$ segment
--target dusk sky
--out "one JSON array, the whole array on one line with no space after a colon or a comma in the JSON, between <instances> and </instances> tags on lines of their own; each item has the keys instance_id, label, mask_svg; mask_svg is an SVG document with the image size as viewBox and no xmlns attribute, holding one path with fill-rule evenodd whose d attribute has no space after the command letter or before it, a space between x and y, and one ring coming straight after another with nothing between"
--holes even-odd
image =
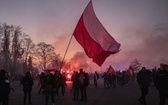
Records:
<instances>
[{"instance_id":1,"label":"dusk sky","mask_svg":"<svg viewBox=\"0 0 168 105\"><path fill-rule=\"evenodd\" d=\"M115 70L124 69L129 67L131 60L138 59L142 64L142 66L146 66L148 68L153 68L156 66L158 67L160 63L168 63L168 0L93 0L93 6L97 17L103 25L107 31L111 34L114 39L121 44L121 50L119 53L112 55L106 59L104 63L101 68L100 68L90 60L86 61L91 65L93 69L104 69L112 65ZM13 24L22 27L22 31L29 35L32 39L35 44L41 42L45 42L54 46L57 54L60 53L63 58L64 54L69 41L72 34L80 17L83 12L89 1L90 0L0 0L0 22L5 24L5 22L9 25ZM65 59L68 61L73 57L76 52L83 54L83 49L76 41L74 37L69 48L67 55Z\"/></svg>"}]
</instances>

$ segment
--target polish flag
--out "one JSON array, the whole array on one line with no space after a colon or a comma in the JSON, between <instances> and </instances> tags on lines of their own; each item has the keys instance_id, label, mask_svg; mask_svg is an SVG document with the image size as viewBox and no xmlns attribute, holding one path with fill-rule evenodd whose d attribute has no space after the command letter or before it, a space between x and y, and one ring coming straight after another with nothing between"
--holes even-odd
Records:
<instances>
[{"instance_id":1,"label":"polish flag","mask_svg":"<svg viewBox=\"0 0 168 105\"><path fill-rule=\"evenodd\" d=\"M132 76L133 74L133 70L134 72L133 66L132 68L131 64L127 70L128 75Z\"/></svg>"},{"instance_id":2,"label":"polish flag","mask_svg":"<svg viewBox=\"0 0 168 105\"><path fill-rule=\"evenodd\" d=\"M93 59L93 63L94 61L97 65L101 66L107 57L118 52L119 52L120 45L106 30L100 22L96 16L94 12L92 4L92 0L90 0L90 1L84 11L79 21L78 22L76 27L73 33L74 36L78 42L84 49L85 52L88 57Z\"/></svg>"},{"instance_id":3,"label":"polish flag","mask_svg":"<svg viewBox=\"0 0 168 105\"><path fill-rule=\"evenodd\" d=\"M108 72L106 73L111 75L116 73L112 66L110 65L107 71Z\"/></svg>"}]
</instances>

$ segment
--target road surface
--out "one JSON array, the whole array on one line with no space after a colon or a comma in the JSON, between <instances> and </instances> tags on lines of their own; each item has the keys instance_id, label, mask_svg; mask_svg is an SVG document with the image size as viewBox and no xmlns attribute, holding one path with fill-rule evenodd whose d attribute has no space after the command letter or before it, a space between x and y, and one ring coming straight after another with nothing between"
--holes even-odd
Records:
<instances>
[{"instance_id":1,"label":"road surface","mask_svg":"<svg viewBox=\"0 0 168 105\"><path fill-rule=\"evenodd\" d=\"M71 87L71 82L67 82L66 92L64 97L58 97L60 98L55 100L55 105L141 105L143 104L139 103L138 99L140 96L140 89L137 83L132 81L127 85L118 86L115 88L104 89L102 79L99 79L98 82L98 88L94 88L93 83L93 81L90 81L90 84L87 90L88 101L87 102L75 101L72 100L72 92L70 91ZM23 105L23 96L22 85L21 87L19 81L13 81L12 83L11 81L11 85L15 90L15 92L11 92L9 101L9 105ZM40 95L38 94L37 81L35 81L32 92L32 105L45 105L45 96L41 94ZM149 93L146 98L147 102L147 105L159 105L159 96L155 86L150 86L149 89ZM50 98L49 100L49 104L47 105L52 105L51 100ZM168 102L165 104L168 105ZM28 105L28 103L26 104Z\"/></svg>"}]
</instances>

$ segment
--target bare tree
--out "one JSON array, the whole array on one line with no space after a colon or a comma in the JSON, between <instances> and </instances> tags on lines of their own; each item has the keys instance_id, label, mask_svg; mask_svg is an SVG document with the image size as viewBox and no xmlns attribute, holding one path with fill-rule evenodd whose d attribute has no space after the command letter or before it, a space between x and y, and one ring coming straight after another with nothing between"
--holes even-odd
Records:
<instances>
[{"instance_id":1,"label":"bare tree","mask_svg":"<svg viewBox=\"0 0 168 105\"><path fill-rule=\"evenodd\" d=\"M56 54L53 58L50 64L50 67L53 68L58 69L59 70L62 63L64 64L66 62L62 62L61 59L62 59L60 55L61 54Z\"/></svg>"},{"instance_id":2,"label":"bare tree","mask_svg":"<svg viewBox=\"0 0 168 105\"><path fill-rule=\"evenodd\" d=\"M54 47L52 45L44 43L45 42L39 42L41 43L37 44L36 52L36 56L34 56L36 60L35 62L36 62L39 64L37 65L39 69L44 70L48 68L52 68L53 64L53 61L55 61L59 59L58 55L54 52Z\"/></svg>"},{"instance_id":3,"label":"bare tree","mask_svg":"<svg viewBox=\"0 0 168 105\"><path fill-rule=\"evenodd\" d=\"M38 69L34 68L33 65L33 61L31 56L30 55L28 59L28 63L27 67L28 71L30 71L32 73L32 77L37 77L38 73L39 75Z\"/></svg>"},{"instance_id":4,"label":"bare tree","mask_svg":"<svg viewBox=\"0 0 168 105\"><path fill-rule=\"evenodd\" d=\"M24 64L23 59L24 49L26 49L26 51L29 51L25 48L29 47L29 45L25 45L27 40L26 39L28 35L23 34L21 30L21 28L20 26L8 25L5 23L4 24L0 24L0 67L5 69L11 72L12 75L14 75L20 71L21 71L23 66L21 65Z\"/></svg>"},{"instance_id":5,"label":"bare tree","mask_svg":"<svg viewBox=\"0 0 168 105\"><path fill-rule=\"evenodd\" d=\"M9 70L10 66L10 26L9 26L5 23L4 25L3 23L2 30L2 39L1 43L2 47L2 52L1 50L2 54L2 67L6 69L7 70Z\"/></svg>"},{"instance_id":6,"label":"bare tree","mask_svg":"<svg viewBox=\"0 0 168 105\"><path fill-rule=\"evenodd\" d=\"M11 27L13 30L12 38L11 45L11 59L12 61L11 70L12 68L11 73L15 75L15 74L18 69L17 70L18 64L18 59L22 54L23 52L21 50L21 44L22 40L21 42L20 37L22 37L22 34L21 29L18 25L17 27L13 26Z\"/></svg>"},{"instance_id":7,"label":"bare tree","mask_svg":"<svg viewBox=\"0 0 168 105\"><path fill-rule=\"evenodd\" d=\"M52 45L42 42L36 45L33 42L29 36L29 35L26 34L22 32L22 30L20 26L8 25L5 22L4 24L0 23L0 68L3 68L11 72L12 75L14 76L29 70L36 70L31 72L33 72L39 73L37 68L39 68L42 70L46 69L47 68L59 68L62 62L61 63L61 58L59 54L57 54L54 52L54 48ZM36 69L35 67L36 65Z\"/></svg>"},{"instance_id":8,"label":"bare tree","mask_svg":"<svg viewBox=\"0 0 168 105\"><path fill-rule=\"evenodd\" d=\"M131 63L132 66L134 70L135 74L138 73L139 69L140 71L141 63L138 61L140 60L134 59Z\"/></svg>"},{"instance_id":9,"label":"bare tree","mask_svg":"<svg viewBox=\"0 0 168 105\"><path fill-rule=\"evenodd\" d=\"M30 56L33 56L35 47L35 45L32 41L30 37L28 35L24 34L24 38L23 39L25 40L22 40L22 49L23 55L21 56L23 64L23 73L26 73L24 72L29 71L29 68L27 67L28 63L27 65L28 59L30 59Z\"/></svg>"}]
</instances>

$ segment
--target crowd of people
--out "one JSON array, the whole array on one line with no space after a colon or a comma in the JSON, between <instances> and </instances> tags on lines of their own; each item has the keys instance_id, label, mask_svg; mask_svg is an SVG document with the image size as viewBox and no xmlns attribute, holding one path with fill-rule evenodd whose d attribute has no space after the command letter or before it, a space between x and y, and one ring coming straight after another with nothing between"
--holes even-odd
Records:
<instances>
[{"instance_id":1,"label":"crowd of people","mask_svg":"<svg viewBox=\"0 0 168 105\"><path fill-rule=\"evenodd\" d=\"M158 105L165 105L166 101L167 98L168 100L168 65L164 64L166 65L164 65L160 68L158 70L154 69L153 68L152 72L149 70L145 68L147 67L142 67L142 69L138 72L137 77L137 81L139 85L141 91L141 95L139 99L138 99L140 103L144 104L142 105L147 105L146 98L146 97L148 94L149 87L151 84L152 83L151 80L153 80L153 83L156 87L159 93L160 104Z\"/></svg>"},{"instance_id":2,"label":"crowd of people","mask_svg":"<svg viewBox=\"0 0 168 105\"><path fill-rule=\"evenodd\" d=\"M159 93L160 105L165 105L166 100L168 97L168 65L163 65L163 67L158 69L158 70L154 69L151 71L147 69L144 67L138 72L137 77L137 81L139 85L141 91L141 95L138 101L144 105L147 105L146 98L145 98L148 94L148 88L151 84L153 79L153 83L156 87ZM60 73L60 71L56 71L52 74L50 70L45 70L45 72L42 72L40 75L38 84L39 88L38 94L43 94L45 97L45 105L48 105L49 98L51 98L52 104L55 105L55 99L57 99L59 95L60 97L59 90L61 90L61 96L64 96L65 94L66 82L66 78L64 73ZM72 84L71 90L73 93L73 100L76 101L78 100L87 102L87 88L90 83L89 80L90 79L89 74L84 71L83 69L79 69L79 71L74 71L71 78ZM104 89L109 88L111 87L116 88L117 84L124 85L122 84L127 84L130 77L126 76L124 71L121 75L113 74L109 74L106 72L101 76L96 71L93 75L93 83L95 88L99 87L98 86L98 81L100 77L103 78L104 82ZM0 72L0 105L8 105L9 103L9 95L11 90L16 91L11 87L9 79L9 74L6 70L2 69ZM32 86L34 85L34 81L32 77L30 72L26 72L25 76L22 78L20 82L23 87L23 95L24 93L23 101L23 105L26 105L27 101L25 100L28 100L28 104L32 104L31 98Z\"/></svg>"},{"instance_id":3,"label":"crowd of people","mask_svg":"<svg viewBox=\"0 0 168 105\"><path fill-rule=\"evenodd\" d=\"M38 93L40 94L42 93L45 97L45 105L48 105L49 97L51 97L52 104L55 105L55 98L57 99L59 95L59 90L61 89L62 96L64 96L65 92L66 82L66 78L64 73L60 73L60 71L55 71L53 75L50 70L45 70L45 72L43 72L40 74L38 86L39 86L39 90ZM88 73L84 72L83 69L80 69L79 72L77 71L76 70L72 76L72 86L73 96L73 100L78 100L80 97L80 101L87 101L87 98L86 89L89 84L89 77ZM14 91L14 90L10 85L9 76L7 71L2 69L0 72L0 105L9 105L9 95L11 90ZM23 105L26 105L28 99L28 104L32 104L31 98L32 88L34 84L34 81L32 77L30 72L26 72L24 77L20 80L20 85L24 86L23 87L23 95L24 93L23 101ZM81 93L79 96L79 92Z\"/></svg>"},{"instance_id":4,"label":"crowd of people","mask_svg":"<svg viewBox=\"0 0 168 105\"><path fill-rule=\"evenodd\" d=\"M101 76L103 79L104 89L107 89L111 87L114 88L116 88L117 84L118 86L121 85L128 85L128 83L130 80L134 80L135 82L135 77L134 76L136 75L130 75L125 71L121 71L123 72L117 71L119 72L113 73L104 72L102 76Z\"/></svg>"},{"instance_id":5,"label":"crowd of people","mask_svg":"<svg viewBox=\"0 0 168 105\"><path fill-rule=\"evenodd\" d=\"M88 73L84 72L83 69L80 69L79 72L79 74L76 70L72 76L72 86L73 96L73 100L78 100L79 98L79 90L81 94L81 98L80 101L87 101L87 95L86 91L87 87L89 84L89 77Z\"/></svg>"}]
</instances>

